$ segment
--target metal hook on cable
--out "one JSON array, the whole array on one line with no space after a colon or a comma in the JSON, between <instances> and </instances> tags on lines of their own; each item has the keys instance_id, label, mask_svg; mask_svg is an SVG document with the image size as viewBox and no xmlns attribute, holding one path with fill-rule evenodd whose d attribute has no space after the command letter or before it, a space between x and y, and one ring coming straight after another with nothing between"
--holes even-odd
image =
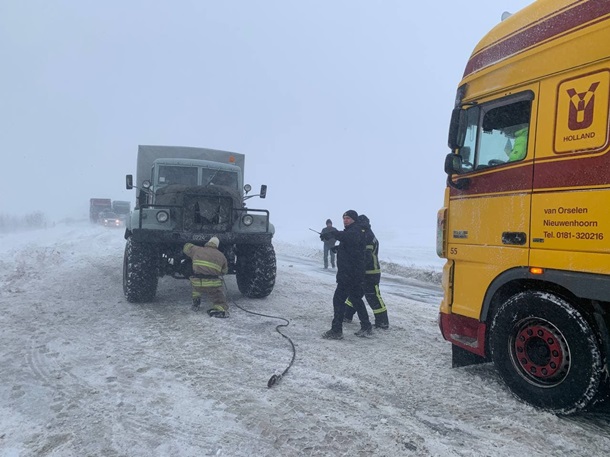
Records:
<instances>
[{"instance_id":1,"label":"metal hook on cable","mask_svg":"<svg viewBox=\"0 0 610 457\"><path fill-rule=\"evenodd\" d=\"M286 323L277 325L275 329L281 336L288 340L291 346L292 350L292 357L288 365L284 371L280 374L273 374L268 381L267 385L269 389L279 382L286 374L293 364L296 357L296 348L292 340L286 335L280 331L280 328L289 326L290 322L286 319L282 317L269 315L264 314L251 311L240 306L233 300L230 301L238 308L247 313L259 316L275 319L283 320ZM225 289L225 291L228 292L227 286L223 278L223 282Z\"/></svg>"}]
</instances>

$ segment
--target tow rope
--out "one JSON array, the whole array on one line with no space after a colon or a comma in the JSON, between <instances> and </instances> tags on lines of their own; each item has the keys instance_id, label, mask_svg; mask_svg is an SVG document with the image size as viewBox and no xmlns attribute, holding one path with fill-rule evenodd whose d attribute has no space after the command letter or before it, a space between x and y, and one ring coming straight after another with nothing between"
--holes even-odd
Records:
<instances>
[{"instance_id":1,"label":"tow rope","mask_svg":"<svg viewBox=\"0 0 610 457\"><path fill-rule=\"evenodd\" d=\"M252 311L244 308L238 305L232 298L230 302L238 308L247 313L255 315L274 319L278 319L284 321L285 323L276 325L275 329L281 336L288 340L291 346L292 350L292 357L288 365L285 369L281 374L273 374L270 378L267 383L267 387L270 388L279 382L286 374L293 364L296 356L296 349L294 344L292 340L286 335L280 331L280 327L286 327L290 324L288 320L282 317L269 315ZM225 290L228 292L227 288L225 283Z\"/></svg>"}]
</instances>

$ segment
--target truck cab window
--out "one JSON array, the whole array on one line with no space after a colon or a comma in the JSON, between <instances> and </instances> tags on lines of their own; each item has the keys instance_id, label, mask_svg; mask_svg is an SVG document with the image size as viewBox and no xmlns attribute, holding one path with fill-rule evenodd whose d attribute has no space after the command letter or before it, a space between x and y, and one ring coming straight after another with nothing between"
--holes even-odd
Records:
<instances>
[{"instance_id":1,"label":"truck cab window","mask_svg":"<svg viewBox=\"0 0 610 457\"><path fill-rule=\"evenodd\" d=\"M458 150L462 160L462 173L496 166L511 162L522 160L526 157L529 132L532 94L528 92L518 96L520 100L507 103L506 99L481 105L477 105L467 108L462 127L464 134L463 146Z\"/></svg>"},{"instance_id":2,"label":"truck cab window","mask_svg":"<svg viewBox=\"0 0 610 457\"><path fill-rule=\"evenodd\" d=\"M517 102L482 110L481 131L475 166L477 169L500 165L509 162L523 160L527 154L527 144L531 106L531 100L523 100Z\"/></svg>"},{"instance_id":3,"label":"truck cab window","mask_svg":"<svg viewBox=\"0 0 610 457\"><path fill-rule=\"evenodd\" d=\"M237 182L237 174L234 172L219 170L217 170L211 177L209 184L213 185L217 185L230 187L236 190L238 185Z\"/></svg>"},{"instance_id":4,"label":"truck cab window","mask_svg":"<svg viewBox=\"0 0 610 457\"><path fill-rule=\"evenodd\" d=\"M169 185L179 184L189 186L197 186L198 167L167 166L163 166L159 166L158 183L160 187L163 187Z\"/></svg>"}]
</instances>

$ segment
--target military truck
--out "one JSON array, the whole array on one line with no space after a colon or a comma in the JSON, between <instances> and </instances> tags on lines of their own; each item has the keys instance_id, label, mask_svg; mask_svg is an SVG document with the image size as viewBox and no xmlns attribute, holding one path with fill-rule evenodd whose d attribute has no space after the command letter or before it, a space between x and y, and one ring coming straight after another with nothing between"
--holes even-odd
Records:
<instances>
[{"instance_id":1,"label":"military truck","mask_svg":"<svg viewBox=\"0 0 610 457\"><path fill-rule=\"evenodd\" d=\"M215 235L220 241L219 250L228 258L229 274L235 274L238 287L242 294L251 298L264 298L272 292L276 275L276 258L272 240L275 227L270 223L268 210L248 208L245 201L253 197L266 198L267 185L262 185L258 194L249 195L252 186L244 183L245 155L237 153L204 148L140 145L138 151L136 183L131 175L126 175L126 189L137 188L136 205L127 221L125 234L126 242L123 266L123 290L128 302L149 302L155 297L159 278L167 275L177 278L188 278L192 273L192 262L181 252L185 243L202 245Z\"/></svg>"}]
</instances>

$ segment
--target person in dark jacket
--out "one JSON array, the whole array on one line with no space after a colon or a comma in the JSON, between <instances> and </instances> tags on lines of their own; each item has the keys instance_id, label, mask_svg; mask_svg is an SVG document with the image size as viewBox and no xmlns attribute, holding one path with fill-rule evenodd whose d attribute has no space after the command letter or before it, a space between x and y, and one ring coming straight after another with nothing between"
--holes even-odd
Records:
<instances>
[{"instance_id":1,"label":"person in dark jacket","mask_svg":"<svg viewBox=\"0 0 610 457\"><path fill-rule=\"evenodd\" d=\"M229 309L223 285L222 276L226 274L228 270L228 263L226 258L223 253L218 250L219 242L218 238L214 236L206 243L204 247L198 246L191 243L186 243L183 248L183 252L188 256L192 258L193 274L190 278L192 287L193 309L198 311L201 301L202 295L206 295L210 302L209 308L207 312L209 316L213 317L224 318L229 317Z\"/></svg>"},{"instance_id":2,"label":"person in dark jacket","mask_svg":"<svg viewBox=\"0 0 610 457\"><path fill-rule=\"evenodd\" d=\"M381 272L378 258L379 248L379 243L371 227L369 219L366 215L360 215L357 222L364 228L366 245L365 256L365 269L364 294L369 305L373 312L375 319L375 328L389 329L389 322L387 308L381 296L379 287ZM352 305L350 296L346 302L347 307L345 313L345 322L351 322L356 311Z\"/></svg>"},{"instance_id":3,"label":"person in dark jacket","mask_svg":"<svg viewBox=\"0 0 610 457\"><path fill-rule=\"evenodd\" d=\"M328 267L328 259L330 255L330 258L332 268L335 268L335 253L332 248L336 245L336 240L333 236L329 238L326 238L323 242L324 268L327 269ZM326 219L326 227L322 229L321 234L323 235L330 232L335 232L338 230L334 227L333 227L331 219Z\"/></svg>"},{"instance_id":4,"label":"person in dark jacket","mask_svg":"<svg viewBox=\"0 0 610 457\"><path fill-rule=\"evenodd\" d=\"M354 334L363 337L372 335L372 328L366 307L362 299L365 268L364 262L365 242L364 231L357 222L358 216L357 211L349 210L343 214L344 230L320 235L322 240L332 236L340 242L337 248L337 271L336 280L337 284L333 298L333 304L334 314L330 330L324 333L322 337L328 339L343 339L343 323L346 305L345 303L348 297L353 297L351 302L360 319L361 329Z\"/></svg>"}]
</instances>

